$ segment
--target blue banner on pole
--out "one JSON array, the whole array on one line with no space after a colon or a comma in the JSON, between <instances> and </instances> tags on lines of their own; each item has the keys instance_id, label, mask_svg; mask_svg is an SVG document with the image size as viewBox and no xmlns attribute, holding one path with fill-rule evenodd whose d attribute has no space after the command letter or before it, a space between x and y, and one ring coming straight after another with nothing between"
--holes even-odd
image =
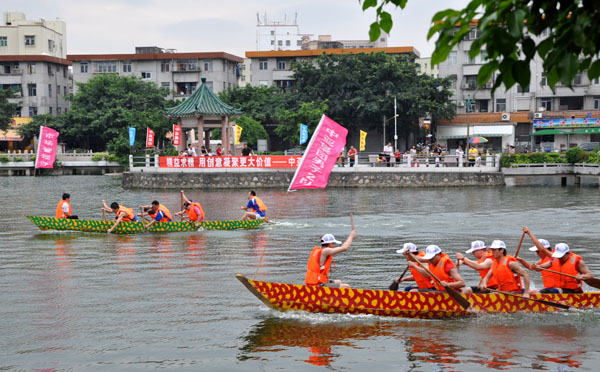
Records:
<instances>
[{"instance_id":1,"label":"blue banner on pole","mask_svg":"<svg viewBox=\"0 0 600 372\"><path fill-rule=\"evenodd\" d=\"M300 124L300 145L301 145L307 142L308 138L308 125L302 124Z\"/></svg>"},{"instance_id":2,"label":"blue banner on pole","mask_svg":"<svg viewBox=\"0 0 600 372\"><path fill-rule=\"evenodd\" d=\"M129 127L129 145L132 146L134 145L135 140L136 128L132 127Z\"/></svg>"}]
</instances>

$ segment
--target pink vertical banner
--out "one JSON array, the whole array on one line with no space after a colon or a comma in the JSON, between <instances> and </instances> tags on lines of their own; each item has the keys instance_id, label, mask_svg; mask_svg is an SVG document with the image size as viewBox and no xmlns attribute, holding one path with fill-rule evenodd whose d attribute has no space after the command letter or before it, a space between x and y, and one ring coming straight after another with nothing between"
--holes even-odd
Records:
<instances>
[{"instance_id":1,"label":"pink vertical banner","mask_svg":"<svg viewBox=\"0 0 600 372\"><path fill-rule=\"evenodd\" d=\"M39 143L36 157L36 161L35 168L53 168L54 163L56 155L57 147L57 139L59 135L59 132L44 126L40 127Z\"/></svg>"},{"instance_id":2,"label":"pink vertical banner","mask_svg":"<svg viewBox=\"0 0 600 372\"><path fill-rule=\"evenodd\" d=\"M328 182L329 176L336 163L337 158L346 144L346 139L348 130L326 116L323 115L305 151L300 163L289 187L288 191L308 188L312 189L325 188Z\"/></svg>"}]
</instances>

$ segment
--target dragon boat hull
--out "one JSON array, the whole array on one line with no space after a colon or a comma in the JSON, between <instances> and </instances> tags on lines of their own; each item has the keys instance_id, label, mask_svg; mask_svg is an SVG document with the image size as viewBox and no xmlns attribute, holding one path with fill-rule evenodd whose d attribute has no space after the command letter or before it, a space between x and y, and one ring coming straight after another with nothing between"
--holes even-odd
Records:
<instances>
[{"instance_id":1,"label":"dragon boat hull","mask_svg":"<svg viewBox=\"0 0 600 372\"><path fill-rule=\"evenodd\" d=\"M106 233L113 225L115 221L62 219L50 217L30 216L26 216L29 220L42 230L78 231L85 232L102 232ZM251 229L256 228L266 220L225 220L223 221L206 221L201 223L200 228L208 230L222 230ZM170 222L158 222L152 225L147 231L152 232L176 232L195 231L199 229L193 224L188 222L182 222L172 221ZM137 222L121 222L113 232L117 234L128 234L146 232L143 222L139 221Z\"/></svg>"},{"instance_id":2,"label":"dragon boat hull","mask_svg":"<svg viewBox=\"0 0 600 372\"><path fill-rule=\"evenodd\" d=\"M431 292L417 293L397 291L358 289L344 289L249 280L239 273L235 276L258 298L268 307L283 311L293 310L320 313L367 314L382 316L431 319L467 316L477 314L478 312L493 313L535 312L551 312L561 310L553 306L534 301L502 294L473 294L467 298L473 305L473 309L465 310L445 292ZM555 302L578 308L587 308L600 307L600 292L587 292L579 294L544 294L532 295L531 298Z\"/></svg>"}]
</instances>

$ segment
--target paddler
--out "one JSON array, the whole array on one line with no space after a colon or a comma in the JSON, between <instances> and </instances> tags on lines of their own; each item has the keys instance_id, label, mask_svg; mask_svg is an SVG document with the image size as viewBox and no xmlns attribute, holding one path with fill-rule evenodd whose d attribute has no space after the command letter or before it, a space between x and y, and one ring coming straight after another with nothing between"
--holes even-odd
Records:
<instances>
[{"instance_id":1,"label":"paddler","mask_svg":"<svg viewBox=\"0 0 600 372\"><path fill-rule=\"evenodd\" d=\"M440 281L433 279L434 289L412 289L411 292L417 292L444 291L447 286L455 289L459 289L465 286L465 282L458 272L455 265L447 254L443 253L439 246L435 245L428 245L425 251L425 254L418 260L428 260L428 270L437 277ZM415 263L409 260L408 264L411 268L415 268L422 275L426 277L430 277L428 272Z\"/></svg>"},{"instance_id":2,"label":"paddler","mask_svg":"<svg viewBox=\"0 0 600 372\"><path fill-rule=\"evenodd\" d=\"M165 206L161 204L156 200L153 200L150 206L140 206L140 209L143 209L144 212L140 215L143 216L148 215L152 217L152 221L148 223L145 227L148 228L157 222L169 222L172 220L172 216L169 210Z\"/></svg>"},{"instance_id":3,"label":"paddler","mask_svg":"<svg viewBox=\"0 0 600 372\"><path fill-rule=\"evenodd\" d=\"M321 239L321 247L315 246L311 252L309 257L305 279L306 285L314 285L330 287L350 288L349 284L344 283L340 280L329 280L329 273L331 265L333 260L333 256L339 253L346 251L350 246L356 234L356 230L352 230L346 241L343 244L339 241L335 239L334 235L330 234L325 234ZM337 243L342 245L336 248Z\"/></svg>"},{"instance_id":4,"label":"paddler","mask_svg":"<svg viewBox=\"0 0 600 372\"><path fill-rule=\"evenodd\" d=\"M489 288L488 285L493 278L497 283L497 290L501 291L514 292L520 294L522 293L524 297L529 297L530 291L530 279L528 274L521 266L514 257L506 254L506 246L504 242L500 240L494 240L490 246L494 261L491 269L482 280L480 286L482 290ZM521 282L521 276L524 280L524 288Z\"/></svg>"},{"instance_id":5,"label":"paddler","mask_svg":"<svg viewBox=\"0 0 600 372\"><path fill-rule=\"evenodd\" d=\"M266 218L266 213L268 210L266 206L259 197L256 196L256 191L252 190L248 192L248 202L246 206L242 206L241 209L247 211L241 219L241 220L254 219L258 219L258 220Z\"/></svg>"},{"instance_id":6,"label":"paddler","mask_svg":"<svg viewBox=\"0 0 600 372\"><path fill-rule=\"evenodd\" d=\"M541 271L540 269L550 269L554 271L575 276L575 278L563 275L556 274L553 287L546 287L539 292L546 293L583 293L582 281L592 279L593 275L580 256L570 251L569 247L565 242L556 244L550 260L542 264L533 264L534 270Z\"/></svg>"},{"instance_id":7,"label":"paddler","mask_svg":"<svg viewBox=\"0 0 600 372\"><path fill-rule=\"evenodd\" d=\"M530 231L527 226L523 226L523 232L529 236L534 244L534 246L530 247L528 251L536 252L540 259L536 264L540 265L552 260L552 256L551 245L549 241L544 239L537 239ZM555 281L558 275L547 271L541 271L542 283L544 288L540 290L536 289L532 289L529 293L560 293L554 288L559 282ZM515 257L523 266L529 270L534 270L533 264L520 257Z\"/></svg>"},{"instance_id":8,"label":"paddler","mask_svg":"<svg viewBox=\"0 0 600 372\"><path fill-rule=\"evenodd\" d=\"M103 210L110 213L111 212L116 214L116 221L112 228L108 229L106 233L110 233L122 222L137 222L138 218L134 212L133 209L121 206L116 202L111 203L110 209L106 204L105 200L102 200L103 206Z\"/></svg>"},{"instance_id":9,"label":"paddler","mask_svg":"<svg viewBox=\"0 0 600 372\"><path fill-rule=\"evenodd\" d=\"M198 227L200 223L204 221L205 215L202 207L200 203L189 200L185 195L183 190L180 190L181 196L184 201L183 205L184 209L181 211L174 214L177 216L183 216L184 214L188 214L185 218L189 221L193 223Z\"/></svg>"},{"instance_id":10,"label":"paddler","mask_svg":"<svg viewBox=\"0 0 600 372\"><path fill-rule=\"evenodd\" d=\"M401 278L397 278L394 282L398 283L406 281L412 281L416 282L416 286L409 286L405 287L404 291L409 291L413 289L426 289L433 290L434 286L430 277L422 275L419 271L409 265L409 269L412 275ZM417 259L422 258L425 254L425 252L419 252L417 246L413 243L404 243L403 248L397 251L397 253L404 254L409 263L409 252L413 254Z\"/></svg>"},{"instance_id":11,"label":"paddler","mask_svg":"<svg viewBox=\"0 0 600 372\"><path fill-rule=\"evenodd\" d=\"M480 282L481 282L493 265L493 259L492 252L488 251L485 243L479 239L475 241L471 242L471 247L465 253L472 253L478 261L475 261L467 258L461 253L456 253L457 262L461 262L470 267L478 271L481 277ZM478 286L468 286L463 289L465 294L479 293L490 292L488 291L484 291ZM494 278L491 278L487 286L488 288L497 289L497 284Z\"/></svg>"},{"instance_id":12,"label":"paddler","mask_svg":"<svg viewBox=\"0 0 600 372\"><path fill-rule=\"evenodd\" d=\"M74 219L78 219L77 215L72 215L72 210L70 204L70 194L66 193L63 193L62 198L57 205L55 217L57 218Z\"/></svg>"}]
</instances>

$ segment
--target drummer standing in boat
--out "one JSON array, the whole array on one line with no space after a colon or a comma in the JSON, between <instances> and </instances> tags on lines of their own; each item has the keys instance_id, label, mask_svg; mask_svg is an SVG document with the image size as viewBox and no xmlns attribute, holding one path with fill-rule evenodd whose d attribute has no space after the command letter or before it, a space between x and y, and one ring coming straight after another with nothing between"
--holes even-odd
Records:
<instances>
[{"instance_id":1,"label":"drummer standing in boat","mask_svg":"<svg viewBox=\"0 0 600 372\"><path fill-rule=\"evenodd\" d=\"M241 220L254 219L258 219L258 220L266 218L266 213L268 210L265 204L260 198L256 196L256 191L252 190L248 192L248 202L246 206L242 206L241 209L247 211L244 215Z\"/></svg>"},{"instance_id":2,"label":"drummer standing in boat","mask_svg":"<svg viewBox=\"0 0 600 372\"><path fill-rule=\"evenodd\" d=\"M105 201L106 200L102 200L103 206L103 211L116 214L116 221L112 228L108 229L106 233L110 233L122 222L137 222L138 218L131 208L128 208L124 206L120 206L117 202L113 202L109 208Z\"/></svg>"},{"instance_id":3,"label":"drummer standing in boat","mask_svg":"<svg viewBox=\"0 0 600 372\"><path fill-rule=\"evenodd\" d=\"M335 239L334 235L330 234L325 234L321 239L321 247L315 246L311 252L309 257L305 279L306 285L314 285L330 287L350 288L349 284L344 283L340 280L329 280L329 274L330 268L333 261L333 256L339 253L346 251L350 246L356 234L356 229L352 231L344 243ZM337 244L343 245L336 247Z\"/></svg>"},{"instance_id":4,"label":"drummer standing in boat","mask_svg":"<svg viewBox=\"0 0 600 372\"><path fill-rule=\"evenodd\" d=\"M148 228L157 222L169 222L172 220L172 216L169 210L165 206L161 204L156 200L153 200L150 206L139 206L144 211L141 216L143 217L146 215L152 216L152 221L148 223L145 227Z\"/></svg>"},{"instance_id":5,"label":"drummer standing in boat","mask_svg":"<svg viewBox=\"0 0 600 372\"><path fill-rule=\"evenodd\" d=\"M55 217L57 218L74 219L78 219L77 215L72 215L72 210L70 204L70 194L66 193L63 193L62 198L57 205Z\"/></svg>"}]
</instances>

